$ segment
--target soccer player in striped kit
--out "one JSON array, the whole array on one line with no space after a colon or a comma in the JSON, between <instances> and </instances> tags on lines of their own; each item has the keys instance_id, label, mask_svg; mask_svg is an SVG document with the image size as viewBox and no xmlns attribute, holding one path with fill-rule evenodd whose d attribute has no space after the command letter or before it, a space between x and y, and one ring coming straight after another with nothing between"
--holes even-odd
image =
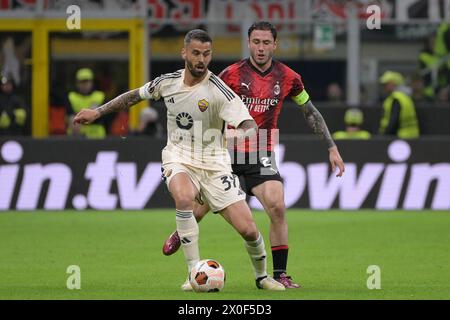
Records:
<instances>
[{"instance_id":1,"label":"soccer player in striped kit","mask_svg":"<svg viewBox=\"0 0 450 320\"><path fill-rule=\"evenodd\" d=\"M274 26L268 22L261 21L253 24L248 31L248 44L251 57L235 63L225 69L219 76L242 100L246 105L249 112L258 125L259 133L256 143L248 142L234 144L234 160L232 165L233 173L239 176L242 186L249 195L256 196L263 206L270 219L270 240L272 252L274 278L288 288L300 288L299 284L295 283L287 274L288 246L288 228L285 213L284 193L282 179L276 166L273 150L278 134L277 123L284 99L289 97L300 106L300 110L314 133L324 140L329 151L329 159L333 173L339 167L338 178L343 175L345 168L344 163L332 138L325 122L319 111L314 107L304 86L300 75L284 64L272 58L277 45L277 32ZM164 242L163 253L169 255L177 251L179 244L179 235L175 232ZM195 207L194 214L198 222L209 210L207 205ZM255 164L253 158L257 159Z\"/></svg>"},{"instance_id":2,"label":"soccer player in striped kit","mask_svg":"<svg viewBox=\"0 0 450 320\"><path fill-rule=\"evenodd\" d=\"M185 63L185 68L172 73L161 75L138 89L132 90L119 96L107 103L94 109L83 109L74 117L73 124L89 124L104 115L127 109L145 99L164 99L167 110L167 119L168 137L167 144L162 152L162 163L164 180L175 202L177 232L180 236L180 240L189 272L200 259L198 242L199 236L199 228L193 213L195 199L201 199L213 212L221 214L239 233L244 240L244 245L252 263L256 285L259 289L279 291L284 291L285 287L266 274L266 253L264 241L255 223L238 180L232 173L231 162L224 135L225 123L231 123L238 128L236 135L250 136L256 134L257 126L240 98L221 80L207 69L212 57L212 38L203 30L195 29L186 34L183 48L181 53ZM181 286L182 291L193 291L188 278Z\"/></svg>"}]
</instances>

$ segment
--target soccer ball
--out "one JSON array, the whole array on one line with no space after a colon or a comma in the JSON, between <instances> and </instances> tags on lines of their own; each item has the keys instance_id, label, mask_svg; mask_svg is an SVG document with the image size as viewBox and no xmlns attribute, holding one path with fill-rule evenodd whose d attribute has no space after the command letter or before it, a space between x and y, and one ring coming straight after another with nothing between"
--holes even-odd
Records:
<instances>
[{"instance_id":1,"label":"soccer ball","mask_svg":"<svg viewBox=\"0 0 450 320\"><path fill-rule=\"evenodd\" d=\"M216 260L210 259L204 259L197 262L195 266L191 269L189 276L189 280L192 287L195 292L217 292L223 289L226 277L225 271L221 265Z\"/></svg>"}]
</instances>

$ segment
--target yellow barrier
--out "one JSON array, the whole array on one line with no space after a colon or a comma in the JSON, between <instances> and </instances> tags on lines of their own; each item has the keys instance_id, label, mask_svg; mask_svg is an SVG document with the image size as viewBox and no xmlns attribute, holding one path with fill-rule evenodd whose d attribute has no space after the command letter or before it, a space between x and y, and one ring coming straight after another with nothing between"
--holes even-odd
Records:
<instances>
[{"instance_id":1,"label":"yellow barrier","mask_svg":"<svg viewBox=\"0 0 450 320\"><path fill-rule=\"evenodd\" d=\"M80 32L77 30L67 30L66 19L19 19L0 19L0 31L15 32L30 32L32 36L32 137L44 137L48 136L49 82L49 32L69 32L67 33ZM83 19L81 23L81 31L126 31L129 35L129 88L136 88L142 85L144 80L144 72L148 72L142 68L144 56L143 52L142 39L144 39L144 22L139 19ZM139 112L143 106L143 102L141 104L131 109L129 124L130 128L137 128L139 117Z\"/></svg>"}]
</instances>

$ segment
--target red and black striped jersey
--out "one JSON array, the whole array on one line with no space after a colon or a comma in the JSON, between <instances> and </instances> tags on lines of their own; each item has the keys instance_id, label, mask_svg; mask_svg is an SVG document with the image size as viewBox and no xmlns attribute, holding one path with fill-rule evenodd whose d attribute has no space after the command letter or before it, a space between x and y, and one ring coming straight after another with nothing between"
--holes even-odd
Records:
<instances>
[{"instance_id":1,"label":"red and black striped jersey","mask_svg":"<svg viewBox=\"0 0 450 320\"><path fill-rule=\"evenodd\" d=\"M273 147L272 143L278 133L278 119L282 107L283 101L286 97L296 97L303 94L307 95L300 75L281 62L273 60L269 69L264 72L259 71L256 67L253 66L249 59L245 59L231 65L220 73L220 78L240 97L247 107L250 114L256 122L260 131L258 142L258 150L267 150L272 151ZM243 152L252 152L257 147L247 141L245 144L245 150L242 144L235 147L236 150ZM267 138L267 142L262 140L265 135Z\"/></svg>"}]
</instances>

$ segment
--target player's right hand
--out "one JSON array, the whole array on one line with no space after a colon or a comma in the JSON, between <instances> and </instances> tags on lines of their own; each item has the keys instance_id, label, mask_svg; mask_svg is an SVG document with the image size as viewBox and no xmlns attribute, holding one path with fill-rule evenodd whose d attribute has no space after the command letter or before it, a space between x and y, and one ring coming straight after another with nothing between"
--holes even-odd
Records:
<instances>
[{"instance_id":1,"label":"player's right hand","mask_svg":"<svg viewBox=\"0 0 450 320\"><path fill-rule=\"evenodd\" d=\"M334 172L336 168L336 165L339 169L339 173L335 176L338 177L342 177L345 171L345 166L343 161L336 146L332 146L334 147L329 148L329 158L331 165L332 172Z\"/></svg>"},{"instance_id":2,"label":"player's right hand","mask_svg":"<svg viewBox=\"0 0 450 320\"><path fill-rule=\"evenodd\" d=\"M73 125L85 124L89 124L93 122L100 117L100 113L96 110L90 109L83 109L74 117L73 121Z\"/></svg>"}]
</instances>

